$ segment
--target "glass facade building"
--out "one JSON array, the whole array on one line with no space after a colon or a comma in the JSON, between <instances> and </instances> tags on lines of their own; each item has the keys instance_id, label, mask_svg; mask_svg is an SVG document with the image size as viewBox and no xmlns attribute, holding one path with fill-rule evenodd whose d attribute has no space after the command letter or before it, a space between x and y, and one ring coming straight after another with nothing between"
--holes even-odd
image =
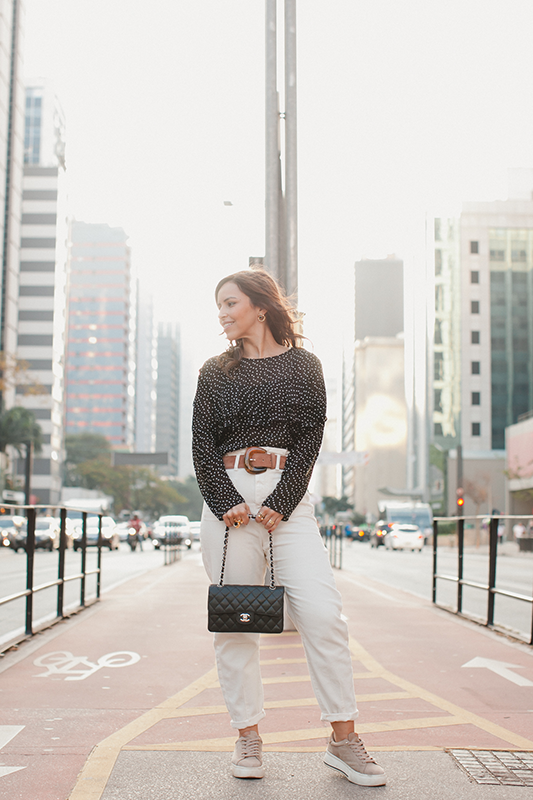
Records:
<instances>
[{"instance_id":1,"label":"glass facade building","mask_svg":"<svg viewBox=\"0 0 533 800\"><path fill-rule=\"evenodd\" d=\"M517 422L519 416L533 409L533 229L493 228L489 230L490 260L491 363L492 421L492 449L505 449L505 427Z\"/></svg>"},{"instance_id":2,"label":"glass facade building","mask_svg":"<svg viewBox=\"0 0 533 800\"><path fill-rule=\"evenodd\" d=\"M129 249L125 232L120 228L112 228L105 224L91 224L72 222L69 249L69 288L66 375L66 409L65 430L67 435L88 432L104 435L115 448L129 448L133 443L133 411L135 376L135 321Z\"/></svg>"}]
</instances>

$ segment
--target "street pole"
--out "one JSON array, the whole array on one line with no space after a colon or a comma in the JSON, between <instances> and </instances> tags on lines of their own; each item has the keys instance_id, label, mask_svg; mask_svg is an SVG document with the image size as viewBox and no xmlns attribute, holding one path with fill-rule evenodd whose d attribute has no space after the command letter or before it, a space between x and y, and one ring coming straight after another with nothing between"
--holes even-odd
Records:
<instances>
[{"instance_id":1,"label":"street pole","mask_svg":"<svg viewBox=\"0 0 533 800\"><path fill-rule=\"evenodd\" d=\"M286 290L288 295L293 296L296 301L298 286L297 193L297 117L296 46L296 0L285 0L285 202L286 224Z\"/></svg>"},{"instance_id":2,"label":"street pole","mask_svg":"<svg viewBox=\"0 0 533 800\"><path fill-rule=\"evenodd\" d=\"M285 111L280 113L277 83L277 0L265 0L266 54L265 151L265 267L290 295L296 300L298 285L297 262L297 130L296 107L296 0L284 0L284 42ZM284 120L284 145L285 187L283 192L280 135L280 120Z\"/></svg>"},{"instance_id":3,"label":"street pole","mask_svg":"<svg viewBox=\"0 0 533 800\"><path fill-rule=\"evenodd\" d=\"M265 164L266 169L265 182L265 246L266 250L265 265L275 279L279 280L279 253L280 189L279 183L280 169L279 134L279 106L277 86L277 35L276 0L266 0L265 12L266 44L266 60L265 137L266 141Z\"/></svg>"},{"instance_id":4,"label":"street pole","mask_svg":"<svg viewBox=\"0 0 533 800\"><path fill-rule=\"evenodd\" d=\"M26 444L25 473L25 505L30 505L31 487L32 457L33 455L33 442L29 440Z\"/></svg>"}]
</instances>

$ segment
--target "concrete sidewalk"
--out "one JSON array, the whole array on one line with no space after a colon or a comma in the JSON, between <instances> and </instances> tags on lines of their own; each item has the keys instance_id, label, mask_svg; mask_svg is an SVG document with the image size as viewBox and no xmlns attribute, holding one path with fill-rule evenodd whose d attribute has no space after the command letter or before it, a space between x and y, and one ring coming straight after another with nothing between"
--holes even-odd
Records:
<instances>
[{"instance_id":1,"label":"concrete sidewalk","mask_svg":"<svg viewBox=\"0 0 533 800\"><path fill-rule=\"evenodd\" d=\"M300 638L295 632L261 638L267 715L261 727L268 775L261 781L238 781L229 775L228 762L235 738L224 707L214 665L211 636L206 629L207 582L197 553L191 553L173 566L156 569L111 591L101 603L26 643L0 661L0 737L5 744L0 755L0 797L25 800L110 800L245 797L303 798L359 796L370 792L393 800L492 797L502 800L526 796L533 783L533 684L533 650L442 612L419 598L347 572L337 574L350 630L356 691L361 712L358 728L368 748L388 772L388 786L371 789L354 786L320 762L328 735L312 693Z\"/></svg>"}]
</instances>

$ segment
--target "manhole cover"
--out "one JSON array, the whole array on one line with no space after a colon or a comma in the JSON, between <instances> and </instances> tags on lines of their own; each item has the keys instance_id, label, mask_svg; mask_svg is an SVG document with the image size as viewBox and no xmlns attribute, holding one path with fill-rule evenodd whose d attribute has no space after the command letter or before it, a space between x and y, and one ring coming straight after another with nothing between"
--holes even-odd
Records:
<instances>
[{"instance_id":1,"label":"manhole cover","mask_svg":"<svg viewBox=\"0 0 533 800\"><path fill-rule=\"evenodd\" d=\"M479 750L469 750L455 749L448 751L470 778L478 784L495 785L533 786L533 753L529 752Z\"/></svg>"}]
</instances>

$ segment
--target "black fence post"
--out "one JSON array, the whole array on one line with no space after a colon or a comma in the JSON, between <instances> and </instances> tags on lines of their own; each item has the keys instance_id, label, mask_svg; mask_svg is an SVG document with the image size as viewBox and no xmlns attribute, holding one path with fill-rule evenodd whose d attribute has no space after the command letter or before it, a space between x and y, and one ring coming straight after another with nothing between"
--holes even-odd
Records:
<instances>
[{"instance_id":1,"label":"black fence post","mask_svg":"<svg viewBox=\"0 0 533 800\"><path fill-rule=\"evenodd\" d=\"M26 510L27 522L26 550L27 556L27 564L26 589L29 593L26 598L26 622L25 629L26 635L33 635L33 595L34 573L35 537L35 529L36 509L33 507Z\"/></svg>"},{"instance_id":2,"label":"black fence post","mask_svg":"<svg viewBox=\"0 0 533 800\"><path fill-rule=\"evenodd\" d=\"M67 543L67 535L66 528L67 512L65 508L60 508L60 545L59 550L58 573L57 612L57 617L63 617L64 599L64 583L65 563Z\"/></svg>"},{"instance_id":3,"label":"black fence post","mask_svg":"<svg viewBox=\"0 0 533 800\"><path fill-rule=\"evenodd\" d=\"M82 575L80 583L80 606L85 607L86 560L87 546L87 512L82 512L82 536L81 547L82 551L81 560L81 571Z\"/></svg>"},{"instance_id":4,"label":"black fence post","mask_svg":"<svg viewBox=\"0 0 533 800\"><path fill-rule=\"evenodd\" d=\"M490 519L489 538L489 562L488 593L487 626L490 627L494 625L494 615L495 595L494 590L496 583L496 567L498 535L497 533L499 520L493 517Z\"/></svg>"},{"instance_id":5,"label":"black fence post","mask_svg":"<svg viewBox=\"0 0 533 800\"><path fill-rule=\"evenodd\" d=\"M102 523L103 515L99 513L98 534L97 563L96 586L96 597L100 599L101 583L101 561L102 551L101 547L102 543Z\"/></svg>"},{"instance_id":6,"label":"black fence post","mask_svg":"<svg viewBox=\"0 0 533 800\"><path fill-rule=\"evenodd\" d=\"M437 551L438 529L438 520L434 518L433 525L433 572L432 595L432 602L435 604L437 600Z\"/></svg>"},{"instance_id":7,"label":"black fence post","mask_svg":"<svg viewBox=\"0 0 533 800\"><path fill-rule=\"evenodd\" d=\"M464 550L464 518L462 517L457 520L458 553L458 573L457 596L457 612L462 613L463 588Z\"/></svg>"}]
</instances>

